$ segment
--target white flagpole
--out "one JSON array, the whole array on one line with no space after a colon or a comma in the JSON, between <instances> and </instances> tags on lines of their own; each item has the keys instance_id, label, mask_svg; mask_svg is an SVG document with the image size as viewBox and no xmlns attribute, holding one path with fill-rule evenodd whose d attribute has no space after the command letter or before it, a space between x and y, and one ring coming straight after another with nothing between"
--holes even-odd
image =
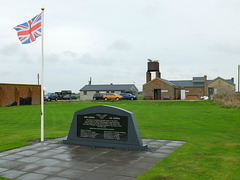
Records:
<instances>
[{"instance_id":1,"label":"white flagpole","mask_svg":"<svg viewBox=\"0 0 240 180\"><path fill-rule=\"evenodd\" d=\"M44 140L44 88L43 90L44 86L44 45L43 47L44 43L44 33L43 35L44 31L44 8L41 8L42 12L41 26L42 40L42 61L41 78L41 142L45 141Z\"/></svg>"}]
</instances>

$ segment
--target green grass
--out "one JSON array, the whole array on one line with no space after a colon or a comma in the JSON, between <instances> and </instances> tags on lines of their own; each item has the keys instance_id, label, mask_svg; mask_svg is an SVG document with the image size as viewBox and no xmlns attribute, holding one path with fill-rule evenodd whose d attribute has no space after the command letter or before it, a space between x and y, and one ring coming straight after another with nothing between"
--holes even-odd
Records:
<instances>
[{"instance_id":1,"label":"green grass","mask_svg":"<svg viewBox=\"0 0 240 180\"><path fill-rule=\"evenodd\" d=\"M67 136L70 127L74 112L83 108L96 105L112 105L126 109L134 113L142 138L164 139L188 141L186 143L161 161L148 171L136 179L148 179L240 179L240 110L235 108L225 108L207 101L190 102L182 101L144 101L94 102L83 102L75 101L73 102L47 102L45 105L45 138L53 138ZM0 151L2 151L27 145L27 141L40 138L40 105L34 105L30 106L0 107Z\"/></svg>"},{"instance_id":2,"label":"green grass","mask_svg":"<svg viewBox=\"0 0 240 180\"><path fill-rule=\"evenodd\" d=\"M0 180L12 180L10 178L0 177Z\"/></svg>"},{"instance_id":3,"label":"green grass","mask_svg":"<svg viewBox=\"0 0 240 180\"><path fill-rule=\"evenodd\" d=\"M137 96L138 101L139 100L143 100L143 95L141 94Z\"/></svg>"}]
</instances>

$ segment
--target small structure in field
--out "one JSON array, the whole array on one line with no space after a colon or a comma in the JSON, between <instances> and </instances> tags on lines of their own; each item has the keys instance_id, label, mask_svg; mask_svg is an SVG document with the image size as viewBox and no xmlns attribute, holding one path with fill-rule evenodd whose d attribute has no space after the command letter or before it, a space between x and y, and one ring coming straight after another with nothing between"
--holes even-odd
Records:
<instances>
[{"instance_id":1,"label":"small structure in field","mask_svg":"<svg viewBox=\"0 0 240 180\"><path fill-rule=\"evenodd\" d=\"M0 107L3 106L21 105L40 104L41 100L41 85L25 84L16 84L0 83Z\"/></svg>"}]
</instances>

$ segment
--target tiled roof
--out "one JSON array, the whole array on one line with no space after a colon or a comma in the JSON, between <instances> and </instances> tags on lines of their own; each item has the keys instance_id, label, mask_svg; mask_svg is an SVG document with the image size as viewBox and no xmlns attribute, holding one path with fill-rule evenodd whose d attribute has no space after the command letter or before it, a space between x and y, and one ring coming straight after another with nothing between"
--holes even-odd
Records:
<instances>
[{"instance_id":1,"label":"tiled roof","mask_svg":"<svg viewBox=\"0 0 240 180\"><path fill-rule=\"evenodd\" d=\"M130 91L133 86L137 89L135 85L133 84L115 84L111 85L85 85L82 89L81 87L80 91Z\"/></svg>"},{"instance_id":2,"label":"tiled roof","mask_svg":"<svg viewBox=\"0 0 240 180\"><path fill-rule=\"evenodd\" d=\"M204 82L194 82L191 80L181 80L177 81L169 81L174 84L176 85L174 86L181 87L204 87Z\"/></svg>"},{"instance_id":3,"label":"tiled roof","mask_svg":"<svg viewBox=\"0 0 240 180\"><path fill-rule=\"evenodd\" d=\"M196 77L192 80L178 80L172 81L159 78L156 78L143 85L144 87L147 83L148 84L157 79L166 83L172 86L183 88L200 87L204 87L204 81L201 80L204 78ZM220 78L221 79L233 85L234 85L234 84L231 79L224 79L220 77L217 78L213 80L207 80L207 84L209 84L211 82L215 81L215 80Z\"/></svg>"},{"instance_id":4,"label":"tiled roof","mask_svg":"<svg viewBox=\"0 0 240 180\"><path fill-rule=\"evenodd\" d=\"M170 81L169 81L165 79L158 78L154 78L154 79L148 82L143 85L144 86L148 84L157 79L166 83L172 86L177 86L175 84Z\"/></svg>"}]
</instances>

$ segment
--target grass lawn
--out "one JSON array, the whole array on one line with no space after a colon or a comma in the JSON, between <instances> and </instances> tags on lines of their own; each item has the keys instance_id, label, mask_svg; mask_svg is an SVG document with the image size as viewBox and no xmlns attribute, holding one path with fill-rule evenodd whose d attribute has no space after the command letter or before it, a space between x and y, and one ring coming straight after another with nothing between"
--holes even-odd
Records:
<instances>
[{"instance_id":1,"label":"grass lawn","mask_svg":"<svg viewBox=\"0 0 240 180\"><path fill-rule=\"evenodd\" d=\"M130 101L108 102L82 102L77 101L73 102L47 102L45 105L45 138L53 138L67 136L70 127L74 112L80 109L91 106L100 105L110 105L120 107L130 111L134 113L137 121L141 136L143 138L178 140L187 141L185 144L169 155L147 172L137 178L138 179L206 179L240 179L240 110L233 108L225 108L207 101L190 102L182 101ZM2 151L27 145L27 141L40 138L40 105L28 106L0 107L0 151Z\"/></svg>"}]
</instances>

